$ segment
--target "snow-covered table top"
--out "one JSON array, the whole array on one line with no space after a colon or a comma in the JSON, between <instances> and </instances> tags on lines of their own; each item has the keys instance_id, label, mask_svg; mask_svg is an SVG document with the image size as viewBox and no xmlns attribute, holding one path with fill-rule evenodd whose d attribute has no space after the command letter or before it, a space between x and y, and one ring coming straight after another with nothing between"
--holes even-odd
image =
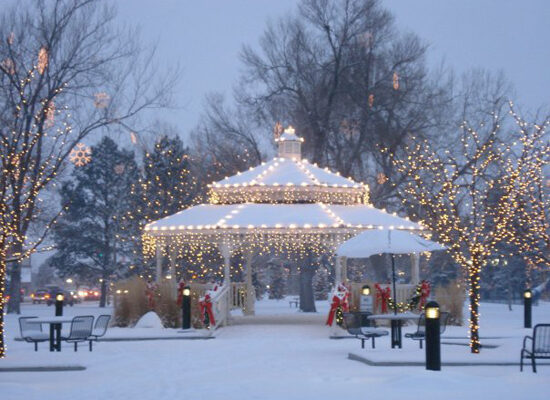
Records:
<instances>
[{"instance_id":1,"label":"snow-covered table top","mask_svg":"<svg viewBox=\"0 0 550 400\"><path fill-rule=\"evenodd\" d=\"M406 313L390 314L377 314L368 316L367 319L376 320L380 319L381 321L382 319L389 320L405 320L418 319L419 317L420 316L411 312L404 312Z\"/></svg>"},{"instance_id":2,"label":"snow-covered table top","mask_svg":"<svg viewBox=\"0 0 550 400\"><path fill-rule=\"evenodd\" d=\"M34 323L67 323L72 322L73 318L72 317L60 316L55 316L51 317L46 317L34 318L29 322Z\"/></svg>"}]
</instances>

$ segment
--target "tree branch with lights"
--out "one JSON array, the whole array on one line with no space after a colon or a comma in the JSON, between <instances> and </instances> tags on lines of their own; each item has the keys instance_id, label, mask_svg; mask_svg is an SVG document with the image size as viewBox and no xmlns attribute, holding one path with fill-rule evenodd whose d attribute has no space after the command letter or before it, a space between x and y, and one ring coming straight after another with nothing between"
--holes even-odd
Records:
<instances>
[{"instance_id":1,"label":"tree branch with lights","mask_svg":"<svg viewBox=\"0 0 550 400\"><path fill-rule=\"evenodd\" d=\"M480 133L465 122L461 125L460 142L452 149L436 150L426 141L416 142L406 148L404 155L393 156L393 160L399 171L408 178L402 189L403 203L411 210L415 210L424 225L437 236L437 240L446 245L451 256L464 270L467 278L470 309L470 345L472 353L479 353L481 346L479 335L479 311L481 270L491 256L497 252L497 245L512 237L511 224L518 212L517 199L525 194L527 185L521 183L521 179L531 180L528 176L520 177L521 168L515 155L522 143L508 144L501 140L501 120L497 114L492 113L490 123L483 128L484 133ZM458 155L454 148L462 150Z\"/></svg>"},{"instance_id":2,"label":"tree branch with lights","mask_svg":"<svg viewBox=\"0 0 550 400\"><path fill-rule=\"evenodd\" d=\"M152 52L144 52L135 33L117 30L114 25L115 11L100 0L58 0L54 2L39 1L3 11L0 29L0 161L3 170L0 179L0 350L0 359L5 355L5 344L3 338L3 319L8 257L14 261L10 274L10 300L7 311L19 313L19 295L21 275L20 261L30 255L42 241L59 215L59 211L54 212L37 230L41 233L31 235L30 230L44 214L43 193L55 184L56 178L64 172L69 156L80 142L93 133L123 121L131 122L137 114L148 108L157 108L165 105L173 83L172 74L159 80L153 79L155 69L151 63Z\"/></svg>"}]
</instances>

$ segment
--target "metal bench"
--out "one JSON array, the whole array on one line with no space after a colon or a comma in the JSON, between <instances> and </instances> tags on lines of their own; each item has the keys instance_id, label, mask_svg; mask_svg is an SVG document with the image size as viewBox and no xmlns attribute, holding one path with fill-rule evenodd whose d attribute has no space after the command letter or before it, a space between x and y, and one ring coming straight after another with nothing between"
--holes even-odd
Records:
<instances>
[{"instance_id":1,"label":"metal bench","mask_svg":"<svg viewBox=\"0 0 550 400\"><path fill-rule=\"evenodd\" d=\"M45 332L42 331L42 326L40 323L36 323L32 322L33 319L38 317L20 317L19 322L21 337L25 342L34 343L35 352L37 350L37 346L39 342L45 342L49 340L49 335Z\"/></svg>"},{"instance_id":2,"label":"metal bench","mask_svg":"<svg viewBox=\"0 0 550 400\"><path fill-rule=\"evenodd\" d=\"M368 312L352 312L343 314L344 321L344 325L348 333L361 340L361 348L365 349L365 340L370 339L372 348L375 348L375 338L388 335L388 331L384 329L376 328L375 322L372 320L368 320L367 317L373 313Z\"/></svg>"},{"instance_id":3,"label":"metal bench","mask_svg":"<svg viewBox=\"0 0 550 400\"><path fill-rule=\"evenodd\" d=\"M407 333L403 336L410 338L414 340L418 340L420 349L424 348L423 347L423 341L425 338L425 313L421 313L419 317L417 325L417 331L413 333ZM444 333L450 316L449 312L440 312L440 334Z\"/></svg>"},{"instance_id":4,"label":"metal bench","mask_svg":"<svg viewBox=\"0 0 550 400\"><path fill-rule=\"evenodd\" d=\"M295 308L297 308L299 303L299 298L296 297L289 300L289 307L291 308L294 303Z\"/></svg>"},{"instance_id":5,"label":"metal bench","mask_svg":"<svg viewBox=\"0 0 550 400\"><path fill-rule=\"evenodd\" d=\"M99 315L96 320L90 336L88 338L90 342L90 351L92 347L92 341L97 341L99 337L100 337L104 336L107 330L108 326L111 316L109 315Z\"/></svg>"},{"instance_id":6,"label":"metal bench","mask_svg":"<svg viewBox=\"0 0 550 400\"><path fill-rule=\"evenodd\" d=\"M550 359L550 324L537 324L533 330L533 336L524 336L523 347L521 351L520 362L520 371L523 371L523 360L526 358L531 359L532 369L536 374L536 359ZM531 342L530 347L528 342Z\"/></svg>"},{"instance_id":7,"label":"metal bench","mask_svg":"<svg viewBox=\"0 0 550 400\"><path fill-rule=\"evenodd\" d=\"M69 336L60 338L62 340L70 343L74 343L74 350L76 353L78 343L81 342L89 341L89 350L92 351L92 341L89 339L92 334L93 321L94 317L92 316L77 316L72 319Z\"/></svg>"}]
</instances>

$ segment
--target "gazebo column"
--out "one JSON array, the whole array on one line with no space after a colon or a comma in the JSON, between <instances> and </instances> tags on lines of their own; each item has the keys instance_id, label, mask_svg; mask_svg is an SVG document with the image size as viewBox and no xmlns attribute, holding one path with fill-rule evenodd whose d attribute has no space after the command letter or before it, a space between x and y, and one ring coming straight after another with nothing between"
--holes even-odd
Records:
<instances>
[{"instance_id":1,"label":"gazebo column","mask_svg":"<svg viewBox=\"0 0 550 400\"><path fill-rule=\"evenodd\" d=\"M162 252L162 246L157 242L155 246L156 254L156 282L160 284L162 277L162 261L163 257Z\"/></svg>"},{"instance_id":2,"label":"gazebo column","mask_svg":"<svg viewBox=\"0 0 550 400\"><path fill-rule=\"evenodd\" d=\"M220 252L224 260L224 276L223 285L229 285L230 283L230 266L231 254L231 250L230 246L226 243L221 243L219 246Z\"/></svg>"},{"instance_id":3,"label":"gazebo column","mask_svg":"<svg viewBox=\"0 0 550 400\"><path fill-rule=\"evenodd\" d=\"M335 286L337 286L341 283L343 282L342 265L345 261L345 257L341 256L336 256L335 259Z\"/></svg>"},{"instance_id":4,"label":"gazebo column","mask_svg":"<svg viewBox=\"0 0 550 400\"><path fill-rule=\"evenodd\" d=\"M343 256L341 258L341 282L343 283L347 283L348 278L347 269L347 257Z\"/></svg>"},{"instance_id":5,"label":"gazebo column","mask_svg":"<svg viewBox=\"0 0 550 400\"><path fill-rule=\"evenodd\" d=\"M420 254L418 253L412 253L411 256L411 283L414 285L418 285L419 281L420 283L419 272Z\"/></svg>"},{"instance_id":6,"label":"gazebo column","mask_svg":"<svg viewBox=\"0 0 550 400\"><path fill-rule=\"evenodd\" d=\"M228 293L228 298L226 312L227 317L225 321L226 326L230 317L230 311L232 306L231 301L232 297L230 277L230 266L231 254L232 250L228 243L220 243L219 246L220 252L224 260L224 277L223 286L228 288L229 292Z\"/></svg>"},{"instance_id":7,"label":"gazebo column","mask_svg":"<svg viewBox=\"0 0 550 400\"><path fill-rule=\"evenodd\" d=\"M177 287L176 266L176 262L177 256L176 251L173 247L169 247L169 258L170 284L172 287L174 292L175 292Z\"/></svg>"},{"instance_id":8,"label":"gazebo column","mask_svg":"<svg viewBox=\"0 0 550 400\"><path fill-rule=\"evenodd\" d=\"M255 290L252 281L252 266L253 252L249 251L246 255L246 281L245 279L246 287L246 299L244 311L244 315L255 315Z\"/></svg>"}]
</instances>

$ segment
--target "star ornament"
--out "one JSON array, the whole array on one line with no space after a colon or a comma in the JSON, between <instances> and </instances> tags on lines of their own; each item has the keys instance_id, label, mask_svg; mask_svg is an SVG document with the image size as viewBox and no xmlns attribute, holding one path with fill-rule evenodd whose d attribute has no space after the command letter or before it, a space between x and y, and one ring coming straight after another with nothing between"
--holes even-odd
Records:
<instances>
[{"instance_id":1,"label":"star ornament","mask_svg":"<svg viewBox=\"0 0 550 400\"><path fill-rule=\"evenodd\" d=\"M69 157L70 160L75 166L80 167L85 165L91 161L91 149L82 143L78 143L71 151Z\"/></svg>"}]
</instances>

